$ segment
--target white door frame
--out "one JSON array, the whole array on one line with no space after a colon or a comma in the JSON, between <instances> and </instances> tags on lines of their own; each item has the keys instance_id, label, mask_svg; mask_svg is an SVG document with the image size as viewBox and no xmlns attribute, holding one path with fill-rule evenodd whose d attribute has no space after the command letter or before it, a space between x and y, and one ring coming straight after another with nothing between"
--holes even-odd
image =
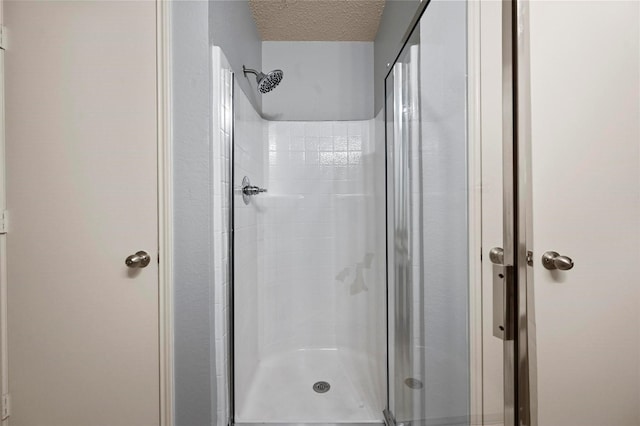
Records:
<instances>
[{"instance_id":1,"label":"white door frame","mask_svg":"<svg viewBox=\"0 0 640 426\"><path fill-rule=\"evenodd\" d=\"M171 0L156 0L157 74L157 132L158 144L157 148L158 162L158 230L159 270L159 340L160 380L160 426L173 426L173 408L174 402L173 379L173 223L172 165L171 86Z\"/></svg>"},{"instance_id":2,"label":"white door frame","mask_svg":"<svg viewBox=\"0 0 640 426\"><path fill-rule=\"evenodd\" d=\"M467 126L468 160L468 200L469 216L468 220L469 232L468 256L469 262L469 345L470 399L470 425L483 425L483 340L482 318L483 310L482 287L482 264L481 259L482 241L482 165L481 146L482 142L481 113L481 72L481 54L480 41L481 27L480 14L481 2L467 1L467 101L468 121Z\"/></svg>"}]
</instances>

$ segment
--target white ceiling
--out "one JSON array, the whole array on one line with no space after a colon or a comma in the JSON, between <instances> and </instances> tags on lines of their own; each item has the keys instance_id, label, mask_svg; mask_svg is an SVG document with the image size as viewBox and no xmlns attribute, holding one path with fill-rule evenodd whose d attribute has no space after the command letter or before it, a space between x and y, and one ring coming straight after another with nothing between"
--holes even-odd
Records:
<instances>
[{"instance_id":1,"label":"white ceiling","mask_svg":"<svg viewBox=\"0 0 640 426\"><path fill-rule=\"evenodd\" d=\"M251 10L259 32L263 41L374 41L386 0L249 0Z\"/></svg>"}]
</instances>

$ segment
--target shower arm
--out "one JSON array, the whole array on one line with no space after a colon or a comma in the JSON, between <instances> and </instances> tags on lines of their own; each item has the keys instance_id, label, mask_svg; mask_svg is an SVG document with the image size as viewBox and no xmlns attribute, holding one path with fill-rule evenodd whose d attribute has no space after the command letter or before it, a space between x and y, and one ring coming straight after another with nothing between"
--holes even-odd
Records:
<instances>
[{"instance_id":1,"label":"shower arm","mask_svg":"<svg viewBox=\"0 0 640 426\"><path fill-rule=\"evenodd\" d=\"M248 73L251 73L255 75L257 76L255 77L259 77L260 72L256 71L257 70L246 68L243 64L243 72L246 77L247 72Z\"/></svg>"}]
</instances>

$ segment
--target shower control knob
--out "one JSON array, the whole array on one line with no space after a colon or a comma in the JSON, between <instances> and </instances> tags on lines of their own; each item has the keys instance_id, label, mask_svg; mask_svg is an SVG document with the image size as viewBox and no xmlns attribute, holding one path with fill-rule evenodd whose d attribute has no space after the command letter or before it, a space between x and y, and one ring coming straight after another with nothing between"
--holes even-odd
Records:
<instances>
[{"instance_id":1,"label":"shower control knob","mask_svg":"<svg viewBox=\"0 0 640 426\"><path fill-rule=\"evenodd\" d=\"M242 189L244 194L249 196L258 194L259 193L267 192L267 190L263 188L260 188L256 186L247 186Z\"/></svg>"},{"instance_id":2,"label":"shower control knob","mask_svg":"<svg viewBox=\"0 0 640 426\"><path fill-rule=\"evenodd\" d=\"M543 254L542 259L542 263L545 268L549 270L569 270L573 268L574 264L571 258L566 256L562 256L558 253L554 251L548 251Z\"/></svg>"},{"instance_id":3,"label":"shower control knob","mask_svg":"<svg viewBox=\"0 0 640 426\"><path fill-rule=\"evenodd\" d=\"M267 192L267 189L252 185L249 178L246 176L243 178L241 190L244 203L248 205L250 202L250 197L258 194Z\"/></svg>"},{"instance_id":4,"label":"shower control knob","mask_svg":"<svg viewBox=\"0 0 640 426\"><path fill-rule=\"evenodd\" d=\"M127 257L125 261L126 266L130 268L144 268L149 265L151 259L148 253L144 251L140 251L136 253Z\"/></svg>"}]
</instances>

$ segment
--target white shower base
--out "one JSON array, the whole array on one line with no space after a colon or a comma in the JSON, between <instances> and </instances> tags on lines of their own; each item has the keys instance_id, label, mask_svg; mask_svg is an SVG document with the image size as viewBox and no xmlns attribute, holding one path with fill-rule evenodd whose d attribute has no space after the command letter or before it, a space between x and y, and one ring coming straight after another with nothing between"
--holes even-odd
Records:
<instances>
[{"instance_id":1,"label":"white shower base","mask_svg":"<svg viewBox=\"0 0 640 426\"><path fill-rule=\"evenodd\" d=\"M275 355L260 362L258 366L245 401L236 401L237 407L236 423L382 423L382 397L374 378L370 374L366 374L366 360L345 350L331 349L314 349L312 350L301 350ZM316 393L311 386L318 381L330 382L331 389L325 394Z\"/></svg>"}]
</instances>

